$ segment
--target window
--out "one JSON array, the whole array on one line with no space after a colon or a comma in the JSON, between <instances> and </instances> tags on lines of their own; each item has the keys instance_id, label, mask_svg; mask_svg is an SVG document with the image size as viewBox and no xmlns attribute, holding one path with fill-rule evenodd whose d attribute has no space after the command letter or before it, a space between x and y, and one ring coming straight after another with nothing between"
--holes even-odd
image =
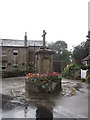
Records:
<instances>
[{"instance_id":1,"label":"window","mask_svg":"<svg viewBox=\"0 0 90 120\"><path fill-rule=\"evenodd\" d=\"M2 66L2 70L6 70L6 66Z\"/></svg>"},{"instance_id":2,"label":"window","mask_svg":"<svg viewBox=\"0 0 90 120\"><path fill-rule=\"evenodd\" d=\"M1 69L4 70L6 70L7 64L7 62L3 61L2 60L2 65Z\"/></svg>"},{"instance_id":3,"label":"window","mask_svg":"<svg viewBox=\"0 0 90 120\"><path fill-rule=\"evenodd\" d=\"M2 56L7 56L7 49L2 49Z\"/></svg>"},{"instance_id":4,"label":"window","mask_svg":"<svg viewBox=\"0 0 90 120\"><path fill-rule=\"evenodd\" d=\"M17 62L16 64L15 62L13 65L13 68L17 68L18 66Z\"/></svg>"},{"instance_id":5,"label":"window","mask_svg":"<svg viewBox=\"0 0 90 120\"><path fill-rule=\"evenodd\" d=\"M23 62L22 65L23 66L26 64Z\"/></svg>"},{"instance_id":6,"label":"window","mask_svg":"<svg viewBox=\"0 0 90 120\"><path fill-rule=\"evenodd\" d=\"M13 55L17 56L18 54L18 50L13 50Z\"/></svg>"},{"instance_id":7,"label":"window","mask_svg":"<svg viewBox=\"0 0 90 120\"><path fill-rule=\"evenodd\" d=\"M12 65L12 63L8 63L8 65Z\"/></svg>"}]
</instances>

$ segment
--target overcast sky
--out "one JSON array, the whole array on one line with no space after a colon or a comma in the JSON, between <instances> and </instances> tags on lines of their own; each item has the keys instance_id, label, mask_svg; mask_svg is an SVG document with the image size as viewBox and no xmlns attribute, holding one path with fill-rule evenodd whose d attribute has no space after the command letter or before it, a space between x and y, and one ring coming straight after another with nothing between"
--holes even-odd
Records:
<instances>
[{"instance_id":1,"label":"overcast sky","mask_svg":"<svg viewBox=\"0 0 90 120\"><path fill-rule=\"evenodd\" d=\"M13 39L24 39L24 33L27 32L28 38L30 40L42 40L42 37L41 37L43 30L46 30L47 34L46 37L46 41L49 42L55 42L59 40L63 40L68 44L68 48L72 50L72 46L75 46L86 40L86 36L88 32L88 0L0 0L0 38Z\"/></svg>"}]
</instances>

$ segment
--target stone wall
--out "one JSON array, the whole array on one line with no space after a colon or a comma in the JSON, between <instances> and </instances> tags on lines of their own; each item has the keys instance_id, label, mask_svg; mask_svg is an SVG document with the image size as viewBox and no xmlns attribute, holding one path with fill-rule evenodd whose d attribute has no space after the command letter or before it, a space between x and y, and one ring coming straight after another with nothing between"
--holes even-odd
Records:
<instances>
[{"instance_id":1,"label":"stone wall","mask_svg":"<svg viewBox=\"0 0 90 120\"><path fill-rule=\"evenodd\" d=\"M19 70L26 70L26 48L24 47L10 47L12 46L8 47L8 45L6 48L6 46L2 48L2 51L3 51L5 50L6 54L3 54L3 52L2 52L2 65L4 63L5 66L6 64L6 69L4 70L8 71L11 71L15 69L17 69L13 66L16 64L17 64L17 68ZM14 55L13 50L17 50L18 51L17 55Z\"/></svg>"},{"instance_id":2,"label":"stone wall","mask_svg":"<svg viewBox=\"0 0 90 120\"><path fill-rule=\"evenodd\" d=\"M3 65L6 66L6 69L2 71L10 71L14 70L13 64L17 63L18 65L17 69L20 70L26 70L27 69L28 71L28 64L30 63L34 63L35 61L34 62L35 58L35 51L38 50L39 46L34 46L36 47L32 46L27 47L13 46L3 46L2 48L1 46L2 52L2 57L1 55L2 59L2 67ZM13 50L18 50L18 55L13 55ZM26 69L26 65L27 63L27 67Z\"/></svg>"}]
</instances>

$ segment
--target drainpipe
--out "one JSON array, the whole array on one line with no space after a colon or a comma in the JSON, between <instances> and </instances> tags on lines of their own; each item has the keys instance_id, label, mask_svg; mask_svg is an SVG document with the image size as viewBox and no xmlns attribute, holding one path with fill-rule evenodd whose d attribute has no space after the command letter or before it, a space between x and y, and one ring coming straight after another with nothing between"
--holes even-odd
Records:
<instances>
[{"instance_id":1,"label":"drainpipe","mask_svg":"<svg viewBox=\"0 0 90 120\"><path fill-rule=\"evenodd\" d=\"M27 47L27 32L25 32L24 41L24 46Z\"/></svg>"},{"instance_id":2,"label":"drainpipe","mask_svg":"<svg viewBox=\"0 0 90 120\"><path fill-rule=\"evenodd\" d=\"M24 44L26 52L26 70L28 70L28 66L27 68L28 63L27 58L27 32L25 32L24 40Z\"/></svg>"}]
</instances>

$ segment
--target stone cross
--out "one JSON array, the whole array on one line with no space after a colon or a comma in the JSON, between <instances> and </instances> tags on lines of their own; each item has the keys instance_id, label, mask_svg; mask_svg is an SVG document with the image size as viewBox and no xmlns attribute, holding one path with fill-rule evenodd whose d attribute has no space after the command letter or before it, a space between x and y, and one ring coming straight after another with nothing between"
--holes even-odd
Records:
<instances>
[{"instance_id":1,"label":"stone cross","mask_svg":"<svg viewBox=\"0 0 90 120\"><path fill-rule=\"evenodd\" d=\"M48 34L44 31L46 30L43 30L43 36L42 34L43 40L43 46L45 49L45 35Z\"/></svg>"}]
</instances>

